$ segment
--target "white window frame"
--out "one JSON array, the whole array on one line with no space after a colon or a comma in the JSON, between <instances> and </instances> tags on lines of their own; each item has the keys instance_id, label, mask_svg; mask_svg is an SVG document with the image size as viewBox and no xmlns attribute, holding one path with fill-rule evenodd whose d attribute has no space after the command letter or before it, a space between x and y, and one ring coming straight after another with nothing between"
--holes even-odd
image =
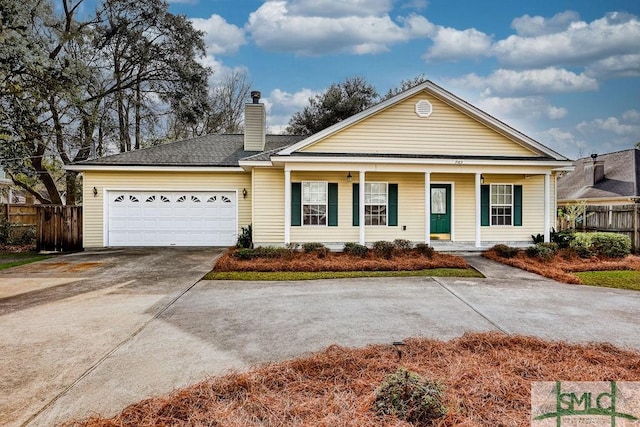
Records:
<instances>
[{"instance_id":1,"label":"white window frame","mask_svg":"<svg viewBox=\"0 0 640 427\"><path fill-rule=\"evenodd\" d=\"M328 226L328 181L302 181L301 186L301 226L315 227L322 226ZM305 223L305 205L310 206L322 206L322 203L305 203L305 184L317 184L319 183L324 185L325 200L324 205L324 224L309 224Z\"/></svg>"},{"instance_id":2,"label":"white window frame","mask_svg":"<svg viewBox=\"0 0 640 427\"><path fill-rule=\"evenodd\" d=\"M363 202L365 212L364 217L364 221L366 226L387 226L388 222L389 208L389 186L388 182L365 182L365 189L364 194L365 194ZM366 203L367 195L371 196L371 191L367 192L367 187L376 184L380 184L384 185L385 189L385 204L377 203ZM373 217L371 212L367 213L367 207L376 206L383 206L384 205L385 209L384 220L384 224L372 224L371 220ZM383 217L379 214L374 214L379 219Z\"/></svg>"},{"instance_id":3,"label":"white window frame","mask_svg":"<svg viewBox=\"0 0 640 427\"><path fill-rule=\"evenodd\" d=\"M514 219L514 185L509 183L490 183L489 212L490 226L495 227L513 227ZM493 203L494 187L498 187L496 186L509 187L510 189L510 193L511 203ZM510 208L510 213L508 216L504 214L500 214L496 213L494 216L494 207L498 209L503 208ZM494 218L509 218L509 224L502 224L494 223ZM501 195L506 197L506 192Z\"/></svg>"}]
</instances>

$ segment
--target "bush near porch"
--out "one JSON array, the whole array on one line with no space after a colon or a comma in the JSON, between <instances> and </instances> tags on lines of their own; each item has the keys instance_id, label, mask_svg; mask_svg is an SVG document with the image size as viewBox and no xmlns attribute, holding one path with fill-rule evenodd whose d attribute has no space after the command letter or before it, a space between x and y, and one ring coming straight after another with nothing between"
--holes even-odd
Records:
<instances>
[{"instance_id":1,"label":"bush near porch","mask_svg":"<svg viewBox=\"0 0 640 427\"><path fill-rule=\"evenodd\" d=\"M584 284L632 289L640 289L640 285L637 280L640 275L640 256L630 255L631 244L628 237L611 233L582 233L562 232L552 234L553 243L539 243L524 250L514 248L504 245L497 245L482 254L487 258L556 280L573 284ZM599 274L588 274L591 272L602 272ZM625 271L624 275L619 273Z\"/></svg>"},{"instance_id":2,"label":"bush near porch","mask_svg":"<svg viewBox=\"0 0 640 427\"><path fill-rule=\"evenodd\" d=\"M438 253L428 246L419 244L414 247L408 242L402 241L394 242L376 242L371 249L352 243L348 243L342 252L331 252L321 244L309 243L303 245L302 250L271 247L260 247L253 249L235 249L225 254L219 259L214 268L213 272L246 271L268 272L283 271L307 272L334 271L410 271L440 268L456 268L463 269L470 268L464 259L454 255Z\"/></svg>"}]
</instances>

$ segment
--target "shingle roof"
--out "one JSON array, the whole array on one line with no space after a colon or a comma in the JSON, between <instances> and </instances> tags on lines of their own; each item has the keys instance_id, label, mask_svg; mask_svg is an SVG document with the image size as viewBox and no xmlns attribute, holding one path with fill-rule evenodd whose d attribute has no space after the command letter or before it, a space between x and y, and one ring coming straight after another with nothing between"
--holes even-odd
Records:
<instances>
[{"instance_id":1,"label":"shingle roof","mask_svg":"<svg viewBox=\"0 0 640 427\"><path fill-rule=\"evenodd\" d=\"M230 167L238 166L238 161L245 158L263 154L263 152L249 151L244 150L244 136L240 134L211 134L124 153L112 155L76 163L77 165L116 166L207 166ZM276 151L304 139L302 135L266 135L265 152Z\"/></svg>"},{"instance_id":2,"label":"shingle roof","mask_svg":"<svg viewBox=\"0 0 640 427\"><path fill-rule=\"evenodd\" d=\"M575 170L558 179L558 200L572 200L602 198L635 197L640 196L640 149L635 148L606 154L598 155L597 160L604 162L604 179L592 186L586 185L586 166L592 163L593 159L589 157L578 159L575 163Z\"/></svg>"}]
</instances>

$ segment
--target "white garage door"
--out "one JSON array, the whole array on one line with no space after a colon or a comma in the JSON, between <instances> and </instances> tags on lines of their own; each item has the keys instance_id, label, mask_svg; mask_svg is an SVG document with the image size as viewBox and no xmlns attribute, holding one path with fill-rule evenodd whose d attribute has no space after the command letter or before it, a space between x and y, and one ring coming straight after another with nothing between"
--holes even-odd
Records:
<instances>
[{"instance_id":1,"label":"white garage door","mask_svg":"<svg viewBox=\"0 0 640 427\"><path fill-rule=\"evenodd\" d=\"M146 191L108 191L107 228L108 246L229 246L237 243L236 192L208 192L186 191L182 192Z\"/></svg>"}]
</instances>

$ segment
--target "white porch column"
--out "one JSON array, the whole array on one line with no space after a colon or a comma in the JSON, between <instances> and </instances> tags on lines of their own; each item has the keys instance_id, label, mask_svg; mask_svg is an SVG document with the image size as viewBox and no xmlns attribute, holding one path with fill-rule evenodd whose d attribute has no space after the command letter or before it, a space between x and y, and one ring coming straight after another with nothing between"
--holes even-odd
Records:
<instances>
[{"instance_id":1,"label":"white porch column","mask_svg":"<svg viewBox=\"0 0 640 427\"><path fill-rule=\"evenodd\" d=\"M550 172L546 172L544 176L544 242L550 242L550 223L552 212L551 200L550 193Z\"/></svg>"},{"instance_id":2,"label":"white porch column","mask_svg":"<svg viewBox=\"0 0 640 427\"><path fill-rule=\"evenodd\" d=\"M475 176L475 247L481 247L481 215L482 217L481 208L481 173L476 173Z\"/></svg>"},{"instance_id":3,"label":"white porch column","mask_svg":"<svg viewBox=\"0 0 640 427\"><path fill-rule=\"evenodd\" d=\"M365 201L364 203L365 195L365 171L360 171L359 174L359 244L365 245Z\"/></svg>"},{"instance_id":4,"label":"white porch column","mask_svg":"<svg viewBox=\"0 0 640 427\"><path fill-rule=\"evenodd\" d=\"M285 185L284 218L285 223L284 226L284 244L287 245L290 243L291 217L291 174L290 170L284 170L285 177Z\"/></svg>"},{"instance_id":5,"label":"white porch column","mask_svg":"<svg viewBox=\"0 0 640 427\"><path fill-rule=\"evenodd\" d=\"M430 216L431 198L430 199L431 194L430 187L431 183L430 172L425 172L424 197L425 195L425 211L424 215L425 221L425 244L430 245L431 241L430 242L430 237L431 231L430 226L431 214Z\"/></svg>"}]
</instances>

